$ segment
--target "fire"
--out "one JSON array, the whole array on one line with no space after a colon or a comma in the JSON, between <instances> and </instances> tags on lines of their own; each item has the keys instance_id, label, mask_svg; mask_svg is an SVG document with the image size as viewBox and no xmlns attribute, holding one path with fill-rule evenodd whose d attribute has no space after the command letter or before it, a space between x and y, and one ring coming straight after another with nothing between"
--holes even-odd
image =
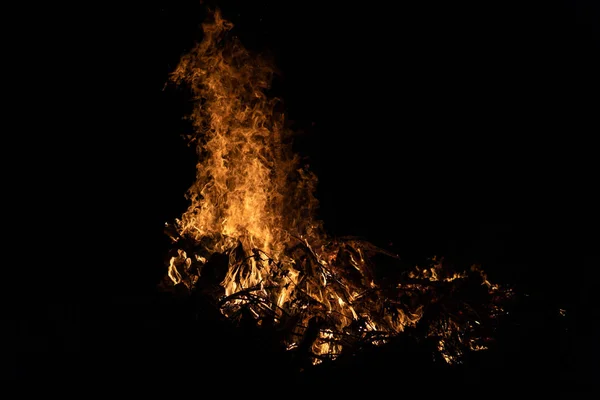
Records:
<instances>
[{"instance_id":1,"label":"fire","mask_svg":"<svg viewBox=\"0 0 600 400\"><path fill-rule=\"evenodd\" d=\"M503 313L497 300L506 298L511 292L490 283L478 268L459 273L446 270L442 260L432 259L430 265L403 272L401 280L390 284L377 277L374 256L382 255L401 269L397 256L364 241L332 238L324 231L322 223L315 218L317 178L291 149L292 132L285 128L285 114L275 111L279 101L267 95L274 69L268 62L246 50L238 40L230 35L233 25L215 12L212 21L203 24L204 39L183 57L171 77L171 82L190 88L194 106L190 118L195 132L188 141L197 150L198 160L195 181L187 193L189 207L174 224L167 224L167 230L176 248L168 266L168 281L189 291L202 290L212 296L223 314L235 321L251 319L258 326L276 326L285 349L309 355L315 364L355 350L362 344L382 344L397 335L427 323L426 336L438 342L438 351L448 363L457 362L465 349L478 350L485 348L477 334L479 326ZM450 294L471 287L475 281L476 290L484 291L490 302L474 308L453 298Z\"/></svg>"}]
</instances>

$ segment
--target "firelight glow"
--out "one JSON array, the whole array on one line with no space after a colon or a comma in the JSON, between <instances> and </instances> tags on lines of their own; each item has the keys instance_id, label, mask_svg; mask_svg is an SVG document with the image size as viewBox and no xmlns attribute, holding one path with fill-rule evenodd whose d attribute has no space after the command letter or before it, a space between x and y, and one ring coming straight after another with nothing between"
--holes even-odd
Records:
<instances>
[{"instance_id":1,"label":"firelight glow","mask_svg":"<svg viewBox=\"0 0 600 400\"><path fill-rule=\"evenodd\" d=\"M318 202L315 196L317 178L291 149L292 132L286 128L285 115L276 111L279 100L266 95L275 69L259 55L250 54L230 33L233 26L216 11L210 22L203 24L204 39L182 59L171 75L171 82L188 87L193 97L193 111L189 117L194 130L189 143L196 148L198 159L195 181L186 194L190 206L168 229L177 252L169 261L167 276L171 286L185 287L189 291L197 290L215 254L225 255L227 261L222 278L208 293L216 300L222 313L233 321L251 317L257 326L276 326L281 334L282 346L290 351L307 350L314 364L334 359L346 351L355 351L358 343L383 344L398 335L415 329L426 313L431 312L424 335L436 343L439 354L449 363L459 362L464 350L485 350L488 339L479 328L503 313L501 301L510 296L510 291L489 282L482 270L476 265L462 272L448 271L442 259L432 258L428 265L401 272L402 279L392 283L379 279L374 257L381 254L391 263L397 262L397 256L362 240L333 238L324 231L322 222L315 218ZM454 299L451 294L474 283L488 301L475 307Z\"/></svg>"}]
</instances>

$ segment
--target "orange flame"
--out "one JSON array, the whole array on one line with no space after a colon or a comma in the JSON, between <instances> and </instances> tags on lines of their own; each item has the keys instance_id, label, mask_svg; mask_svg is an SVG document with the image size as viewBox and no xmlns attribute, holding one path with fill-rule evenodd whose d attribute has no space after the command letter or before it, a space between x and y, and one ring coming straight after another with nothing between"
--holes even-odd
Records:
<instances>
[{"instance_id":1,"label":"orange flame","mask_svg":"<svg viewBox=\"0 0 600 400\"><path fill-rule=\"evenodd\" d=\"M391 288L380 285L374 277L371 257L378 253L396 257L368 243L352 239L335 240L327 236L314 214L319 202L315 198L316 178L291 150L291 133L285 127L285 116L275 111L278 100L266 96L274 70L265 60L248 52L230 33L233 25L216 12L211 22L203 24L204 40L182 58L171 78L172 82L188 85L193 96L194 108L190 116L195 132L190 141L196 148L199 159L195 183L188 190L189 207L173 227L172 238L180 247L170 261L167 275L173 284L195 289L213 255L222 253L228 257L227 269L216 296L223 314L234 319L247 312L259 323L289 327L283 340L286 348L310 351L316 364L323 358L333 359L355 340L364 340L374 344L384 343L390 335L396 335L420 321L428 304L436 301L431 282L447 283L465 278L467 274L447 274L435 258L433 267L411 271L403 282ZM472 325L454 320L447 320L442 324L433 324L429 334L439 338L439 350L448 362L455 362L457 351L450 355L449 342L452 335L463 338ZM471 349L479 349L474 341Z\"/></svg>"}]
</instances>

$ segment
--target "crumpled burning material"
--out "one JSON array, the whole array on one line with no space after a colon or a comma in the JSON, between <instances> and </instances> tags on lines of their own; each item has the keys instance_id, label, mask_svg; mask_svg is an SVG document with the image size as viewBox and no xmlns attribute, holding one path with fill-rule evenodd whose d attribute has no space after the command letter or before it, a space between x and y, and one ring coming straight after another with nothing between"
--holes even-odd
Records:
<instances>
[{"instance_id":1,"label":"crumpled burning material","mask_svg":"<svg viewBox=\"0 0 600 400\"><path fill-rule=\"evenodd\" d=\"M291 256L279 262L258 249L245 250L240 243L224 252L210 254L204 246L182 238L174 238L178 246L186 243L192 247L176 249L170 260L165 287L185 288L186 293L197 291L212 298L214 304L228 319L241 324L251 318L256 326L276 326L284 347L291 351L306 352L316 365L324 360L334 360L342 354L356 352L367 346L382 345L401 334L416 335L435 344L436 354L450 364L459 363L465 352L485 350L493 340L492 332L512 295L512 290L490 283L485 273L476 265L459 273L448 268L443 259L431 258L426 266L408 268L394 255L367 242L354 239L343 239L329 243L316 251L304 240L289 249ZM386 271L396 267L394 279L378 273L378 264L371 262L376 256L379 262L386 263ZM255 272L262 277L253 285L244 286L244 278ZM236 282L236 289L227 294L224 287L231 281Z\"/></svg>"}]
</instances>

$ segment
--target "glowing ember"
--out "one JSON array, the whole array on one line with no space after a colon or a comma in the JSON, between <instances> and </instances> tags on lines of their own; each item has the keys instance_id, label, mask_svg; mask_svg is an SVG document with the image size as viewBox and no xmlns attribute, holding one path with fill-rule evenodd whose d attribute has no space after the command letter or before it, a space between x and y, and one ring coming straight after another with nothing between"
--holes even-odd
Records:
<instances>
[{"instance_id":1,"label":"glowing ember","mask_svg":"<svg viewBox=\"0 0 600 400\"><path fill-rule=\"evenodd\" d=\"M423 335L437 343L437 350L448 363L458 362L464 351L485 349L485 326L503 312L500 304L511 292L491 283L478 267L457 274L445 268L443 261L433 258L427 267L404 270L396 256L363 241L352 239L332 239L323 231L321 222L314 217L318 203L314 196L317 179L291 150L291 133L284 128L285 116L274 111L278 100L266 96L274 69L260 57L251 55L239 42L226 34L234 27L216 12L212 21L203 25L205 39L183 58L171 77L172 81L190 87L195 106L190 118L196 131L189 143L196 147L199 159L196 180L187 193L190 204L186 212L167 228L176 248L168 266L168 283L211 295L223 314L233 320L251 319L258 326L275 326L281 334L282 345L290 351L305 352L316 363L356 350L363 344L381 345L398 334L426 325ZM400 278L392 282L377 275L376 256L399 269ZM470 305L459 299L466 290L486 299Z\"/></svg>"}]
</instances>

